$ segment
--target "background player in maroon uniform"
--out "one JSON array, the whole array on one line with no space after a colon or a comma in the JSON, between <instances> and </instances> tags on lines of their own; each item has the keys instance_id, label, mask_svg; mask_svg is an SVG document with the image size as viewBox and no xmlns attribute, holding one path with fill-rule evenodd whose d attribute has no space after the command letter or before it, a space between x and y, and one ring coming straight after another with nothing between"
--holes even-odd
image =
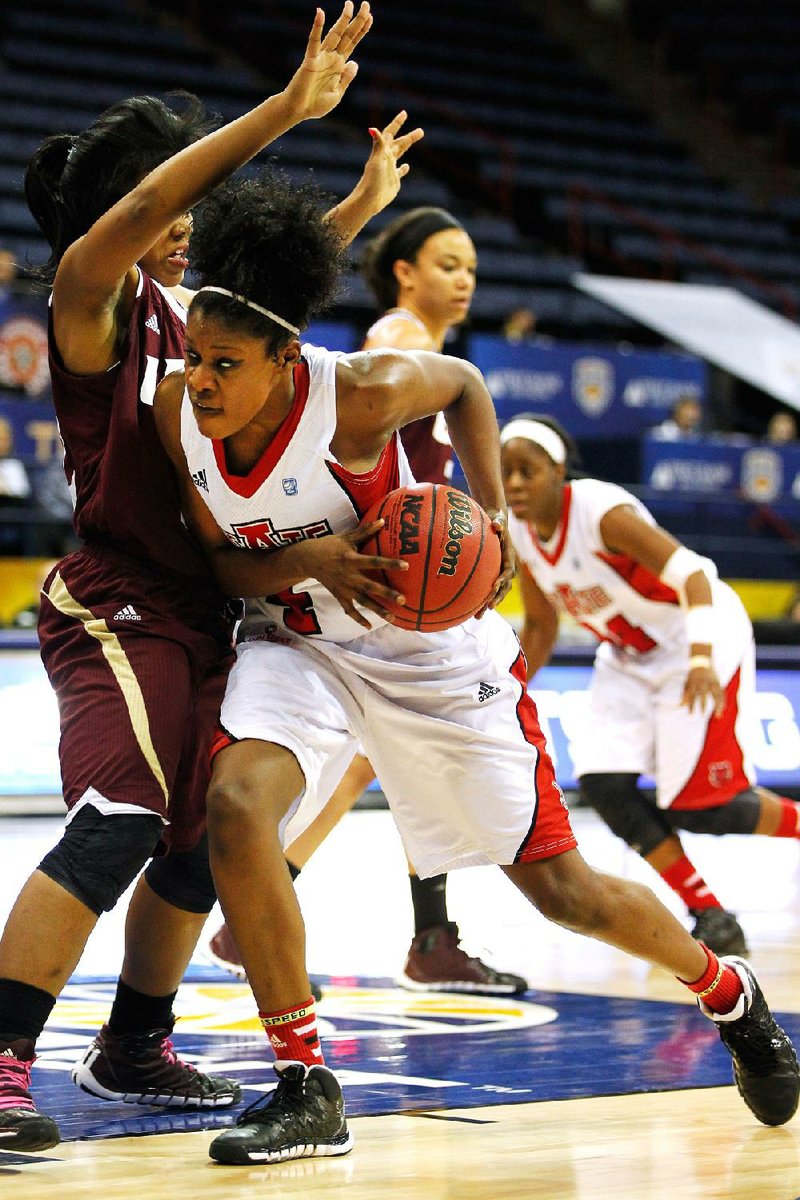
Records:
<instances>
[{"instance_id":1,"label":"background player in maroon uniform","mask_svg":"<svg viewBox=\"0 0 800 1200\"><path fill-rule=\"evenodd\" d=\"M43 659L60 704L63 791L70 813L66 833L27 882L8 919L0 946L0 1144L5 1148L42 1149L59 1141L56 1123L36 1111L29 1089L35 1043L101 912L110 908L157 848L168 851L152 861L130 904L122 975L109 1024L98 1037L80 1083L107 1097L210 1106L235 1102L238 1085L188 1069L170 1050L171 1003L213 896L203 835L206 748L223 689L229 658L231 614L181 521L176 485L152 422L152 397L159 379L182 361L184 310L168 290L183 280L193 205L264 146L303 119L322 116L337 104L358 69L347 59L372 22L366 3L355 16L350 2L323 39L324 14L318 9L303 62L285 90L214 134L192 97L181 116L149 97L117 104L80 135L49 138L34 157L25 180L29 205L51 244L52 299L50 341L54 399L66 453L66 468L77 497L75 524L86 546L62 561L44 585L40 631Z\"/></svg>"},{"instance_id":2,"label":"background player in maroon uniform","mask_svg":"<svg viewBox=\"0 0 800 1200\"><path fill-rule=\"evenodd\" d=\"M392 222L367 246L362 271L383 313L366 334L363 350L389 349L443 351L448 333L466 319L476 283L477 257L474 244L460 222L441 208L415 208ZM409 862L409 878L414 914L414 935L399 982L410 989L464 991L498 994L521 994L528 985L522 977L497 970L461 949L457 925L448 919L445 874L421 880ZM288 848L287 859L293 879L376 775L365 756L357 755L331 800L312 826ZM444 415L440 413L410 423L400 433L414 477L420 482L445 483L452 476L452 451ZM211 939L210 949L216 962L242 975L241 958L226 924Z\"/></svg>"}]
</instances>

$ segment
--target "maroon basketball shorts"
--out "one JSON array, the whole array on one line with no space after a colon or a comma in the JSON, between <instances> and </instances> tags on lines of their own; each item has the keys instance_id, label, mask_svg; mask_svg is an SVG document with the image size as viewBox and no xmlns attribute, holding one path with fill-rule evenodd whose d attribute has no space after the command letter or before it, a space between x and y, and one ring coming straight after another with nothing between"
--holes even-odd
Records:
<instances>
[{"instance_id":1,"label":"maroon basketball shorts","mask_svg":"<svg viewBox=\"0 0 800 1200\"><path fill-rule=\"evenodd\" d=\"M90 549L68 556L49 576L43 588L39 627L42 659L59 702L61 734L59 749L64 797L69 810L89 802L102 812L149 810L165 819L165 843L173 850L191 849L204 830L210 742L216 729L228 671L233 660L230 624L218 596L201 583L177 582L149 573L143 565L114 553Z\"/></svg>"}]
</instances>

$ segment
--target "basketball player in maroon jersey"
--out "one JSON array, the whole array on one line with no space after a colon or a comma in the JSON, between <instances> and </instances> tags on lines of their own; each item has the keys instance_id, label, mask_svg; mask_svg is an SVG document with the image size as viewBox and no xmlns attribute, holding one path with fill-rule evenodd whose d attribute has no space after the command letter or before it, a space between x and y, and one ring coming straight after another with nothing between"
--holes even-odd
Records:
<instances>
[{"instance_id":1,"label":"basketball player in maroon jersey","mask_svg":"<svg viewBox=\"0 0 800 1200\"><path fill-rule=\"evenodd\" d=\"M646 887L596 871L580 856L527 686L524 657L511 627L492 608L510 587L514 561L504 527L500 441L491 397L478 371L461 360L423 351L340 354L299 343L300 330L331 290L330 264L341 260L304 193L258 181L228 185L201 210L193 257L202 283L188 313L185 376L171 375L157 390L155 419L179 476L184 510L226 592L257 598L240 629L236 663L227 681L208 797L209 843L216 884L275 1058L278 1088L249 1107L208 1148L215 1161L244 1166L306 1156L347 1154L352 1145L340 1085L324 1062L304 958L304 924L282 853L326 802L358 744L372 756L405 844L423 874L486 863L496 864L544 917L668 970L696 997L732 1057L738 1091L760 1122L779 1126L794 1116L800 1095L800 1071L791 1042L774 1020L750 965L736 957L720 958L696 940ZM375 529L358 518L409 474L396 432L412 420L446 409L453 443L473 493L502 535L503 567L487 612L450 630L420 634L394 626L386 611L387 587L372 577L376 559L357 550Z\"/></svg>"},{"instance_id":2,"label":"basketball player in maroon jersey","mask_svg":"<svg viewBox=\"0 0 800 1200\"><path fill-rule=\"evenodd\" d=\"M192 96L181 115L148 96L120 102L79 135L47 138L25 175L27 200L51 247L50 357L55 405L65 449L65 467L76 497L75 527L85 546L59 563L44 584L39 631L43 660L60 703L62 785L70 817L63 837L28 880L9 917L0 945L0 1147L36 1151L58 1143L58 1125L36 1110L29 1088L35 1043L101 912L110 909L152 855L156 855L136 888L127 917L125 959L111 1017L73 1078L104 1098L208 1107L233 1104L240 1095L234 1080L207 1076L179 1062L171 1048L172 1000L215 894L203 842L207 749L228 674L233 610L211 582L203 557L182 524L176 483L152 421L153 394L163 374L182 365L185 311L169 290L181 284L186 269L192 206L270 142L304 119L322 117L338 103L358 69L348 58L371 24L368 3L355 12L351 0L323 37L324 16L318 8L302 63L285 90L215 133Z\"/></svg>"},{"instance_id":3,"label":"basketball player in maroon jersey","mask_svg":"<svg viewBox=\"0 0 800 1200\"><path fill-rule=\"evenodd\" d=\"M466 319L475 287L477 260L474 244L459 220L440 208L428 207L413 209L390 223L366 248L362 271L383 313L366 334L363 350L387 349L443 351L448 333ZM398 983L410 989L520 995L528 984L522 977L497 970L461 949L457 924L448 920L445 874L421 880L409 862L409 877L414 915L414 936ZM366 756L358 754L323 812L287 851L287 863L294 879L329 833L374 779L375 773ZM421 482L447 483L453 472L452 452L444 416L440 413L413 422L402 430L401 437L415 479ZM210 949L216 962L241 975L241 958L226 924L211 938Z\"/></svg>"}]
</instances>

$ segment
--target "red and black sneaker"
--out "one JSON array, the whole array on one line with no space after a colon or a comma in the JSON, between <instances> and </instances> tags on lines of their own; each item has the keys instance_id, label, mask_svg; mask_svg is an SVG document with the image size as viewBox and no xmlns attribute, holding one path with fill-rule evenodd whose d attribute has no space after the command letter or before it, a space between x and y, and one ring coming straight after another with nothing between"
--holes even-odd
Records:
<instances>
[{"instance_id":1,"label":"red and black sneaker","mask_svg":"<svg viewBox=\"0 0 800 1200\"><path fill-rule=\"evenodd\" d=\"M174 1021L169 1028L116 1036L104 1025L83 1057L72 1070L71 1077L74 1083L83 1090L102 1099L152 1106L217 1108L233 1105L241 1099L241 1089L237 1082L229 1078L207 1075L179 1059L170 1040Z\"/></svg>"},{"instance_id":2,"label":"red and black sneaker","mask_svg":"<svg viewBox=\"0 0 800 1200\"><path fill-rule=\"evenodd\" d=\"M399 985L409 990L466 992L495 995L520 995L528 989L527 981L520 976L496 970L476 957L471 957L460 947L458 927L453 922L422 931L415 936L411 944L402 975L397 980Z\"/></svg>"},{"instance_id":3,"label":"red and black sneaker","mask_svg":"<svg viewBox=\"0 0 800 1200\"><path fill-rule=\"evenodd\" d=\"M0 1150L31 1151L45 1150L60 1143L60 1135L58 1127L52 1119L38 1112L30 1092L31 1067L35 1059L34 1042L29 1040L16 1040L12 1042L0 1042Z\"/></svg>"}]
</instances>

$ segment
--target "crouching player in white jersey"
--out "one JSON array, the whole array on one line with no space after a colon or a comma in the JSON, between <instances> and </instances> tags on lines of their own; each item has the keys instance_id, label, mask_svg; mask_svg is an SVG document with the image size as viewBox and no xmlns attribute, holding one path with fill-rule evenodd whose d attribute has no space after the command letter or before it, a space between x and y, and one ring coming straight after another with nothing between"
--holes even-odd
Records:
<instances>
[{"instance_id":1,"label":"crouching player in white jersey","mask_svg":"<svg viewBox=\"0 0 800 1200\"><path fill-rule=\"evenodd\" d=\"M245 1164L347 1152L352 1145L339 1084L323 1063L304 955L304 925L281 850L322 808L361 743L381 780L407 851L422 877L474 864L496 863L545 916L659 965L687 983L722 1033L746 1104L766 1123L783 1124L797 1108L800 1080L792 1045L775 1023L750 968L739 960L721 961L688 933L647 888L593 871L580 856L526 685L525 663L512 628L493 611L442 633L418 634L391 625L382 605L392 593L368 573L388 560L359 554L358 547L375 525L359 527L360 516L377 497L410 478L396 431L411 421L442 410L474 495L502 529L505 514L498 433L492 402L479 373L467 363L433 353L385 351L342 355L299 344L299 331L332 293L342 248L307 194L269 180L239 184L216 194L198 216L192 259L201 281L187 323L185 379L174 375L160 387L155 409L163 439L177 468L186 518L206 549L221 586L232 594L262 598L245 626L224 702L207 808L214 881L277 1060L278 1087L214 1140L209 1151L216 1161ZM493 602L508 591L514 553L504 537L504 561ZM488 682L494 693L480 704L479 689Z\"/></svg>"},{"instance_id":2,"label":"crouching player in white jersey","mask_svg":"<svg viewBox=\"0 0 800 1200\"><path fill-rule=\"evenodd\" d=\"M685 902L694 919L693 935L719 953L746 953L744 935L734 915L725 910L687 856L675 830L800 838L800 811L795 803L757 786L748 753L754 731L754 643L750 620L734 591L719 579L713 562L694 553L657 526L647 508L620 486L588 478L566 480L575 461L575 443L556 421L543 417L522 415L508 423L501 434L504 483L510 510L509 527L522 567L520 578L526 619L521 635L530 677L549 659L557 633L559 611L567 612L600 640L590 692L590 711L575 732L572 753L582 796L617 834L639 852ZM636 785L641 774L655 776L657 791L655 804Z\"/></svg>"}]
</instances>

